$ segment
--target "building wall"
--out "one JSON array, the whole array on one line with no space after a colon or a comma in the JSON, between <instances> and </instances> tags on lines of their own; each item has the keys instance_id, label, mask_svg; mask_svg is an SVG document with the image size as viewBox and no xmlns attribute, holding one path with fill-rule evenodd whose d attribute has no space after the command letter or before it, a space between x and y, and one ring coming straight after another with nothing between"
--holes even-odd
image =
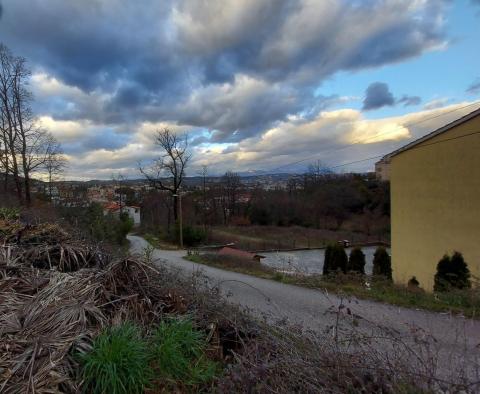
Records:
<instances>
[{"instance_id":1,"label":"building wall","mask_svg":"<svg viewBox=\"0 0 480 394\"><path fill-rule=\"evenodd\" d=\"M132 207L128 206L124 208L128 214L131 219L133 220L135 226L136 225L140 225L141 221L141 219L140 208Z\"/></svg>"},{"instance_id":2,"label":"building wall","mask_svg":"<svg viewBox=\"0 0 480 394\"><path fill-rule=\"evenodd\" d=\"M414 275L420 281L420 286L428 290L433 290L433 279L438 261L446 253L450 254L456 250L463 254L472 274L480 278L480 134L464 136L473 132L480 131L480 116L466 122L391 158L391 196L392 210L391 214L392 260L393 275L396 282L405 283ZM456 138L439 144L438 141Z\"/></svg>"},{"instance_id":3,"label":"building wall","mask_svg":"<svg viewBox=\"0 0 480 394\"><path fill-rule=\"evenodd\" d=\"M382 160L376 163L375 164L375 169L376 177L378 180L385 181L389 181L390 179L390 160L383 160L382 158Z\"/></svg>"}]
</instances>

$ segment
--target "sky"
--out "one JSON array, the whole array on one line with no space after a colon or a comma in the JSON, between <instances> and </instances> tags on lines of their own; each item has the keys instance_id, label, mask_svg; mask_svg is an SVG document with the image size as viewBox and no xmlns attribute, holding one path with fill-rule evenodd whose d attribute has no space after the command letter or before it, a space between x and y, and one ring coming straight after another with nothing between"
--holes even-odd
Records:
<instances>
[{"instance_id":1,"label":"sky","mask_svg":"<svg viewBox=\"0 0 480 394\"><path fill-rule=\"evenodd\" d=\"M32 71L30 86L34 96L33 109L41 125L56 136L69 160L67 179L108 179L117 174L132 178L139 177L138 163L146 165L162 154L154 142L155 132L167 128L182 135L187 134L192 158L186 174L195 176L203 165L207 165L209 174L218 175L230 170L242 173L303 172L310 163L318 161L338 172L371 171L379 157L479 107L480 95L480 0L135 0L0 0L0 40L16 54L26 58Z\"/></svg>"}]
</instances>

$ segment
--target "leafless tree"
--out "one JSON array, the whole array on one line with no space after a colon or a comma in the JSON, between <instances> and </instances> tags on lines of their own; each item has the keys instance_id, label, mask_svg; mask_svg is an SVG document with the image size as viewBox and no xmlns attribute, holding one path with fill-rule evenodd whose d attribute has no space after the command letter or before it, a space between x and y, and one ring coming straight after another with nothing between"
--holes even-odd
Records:
<instances>
[{"instance_id":1,"label":"leafless tree","mask_svg":"<svg viewBox=\"0 0 480 394\"><path fill-rule=\"evenodd\" d=\"M7 47L0 43L0 98L1 132L3 145L2 166L6 172L4 186L6 189L9 175L10 173L14 180L18 199L22 201L22 189L19 171L19 167L17 153L18 130L16 122L15 109L15 96L12 92L15 85L16 71L15 63L23 61L22 59L14 57Z\"/></svg>"},{"instance_id":2,"label":"leafless tree","mask_svg":"<svg viewBox=\"0 0 480 394\"><path fill-rule=\"evenodd\" d=\"M183 182L185 175L185 171L191 157L191 153L188 149L188 135L184 135L180 136L172 132L167 128L157 131L155 138L155 144L160 148L162 152L159 158L158 157L148 169L139 164L139 170L153 188L168 191L173 197L173 206L174 220L178 221L178 203L177 205L178 194Z\"/></svg>"},{"instance_id":3,"label":"leafless tree","mask_svg":"<svg viewBox=\"0 0 480 394\"><path fill-rule=\"evenodd\" d=\"M121 215L123 212L123 208L125 204L125 202L123 198L124 192L123 187L126 179L124 175L120 173L116 174L112 174L112 180L114 184L115 188L114 192L119 195L118 196L118 201L120 213Z\"/></svg>"},{"instance_id":4,"label":"leafless tree","mask_svg":"<svg viewBox=\"0 0 480 394\"><path fill-rule=\"evenodd\" d=\"M58 182L61 178L67 166L67 160L62 151L60 144L55 139L52 135L49 135L50 143L48 144L48 148L46 152L44 165L43 166L46 172L48 181L48 194L51 200L52 198L52 190L54 182Z\"/></svg>"},{"instance_id":5,"label":"leafless tree","mask_svg":"<svg viewBox=\"0 0 480 394\"><path fill-rule=\"evenodd\" d=\"M2 152L0 159L2 167L6 174L3 188L7 188L8 175L12 175L19 201L23 203L23 195L28 206L31 201L31 174L41 169L52 151L59 143L45 130L39 127L33 114L30 105L32 98L31 93L27 90L30 73L24 58L13 56L5 45L0 44L0 114L1 118L0 125L0 137ZM24 179L22 187L21 175Z\"/></svg>"},{"instance_id":6,"label":"leafless tree","mask_svg":"<svg viewBox=\"0 0 480 394\"><path fill-rule=\"evenodd\" d=\"M240 176L236 173L231 171L227 171L222 178L222 184L223 190L222 197L222 201L224 216L224 221L227 225L229 215L235 215L237 211L236 207L237 205L238 193L241 186Z\"/></svg>"},{"instance_id":7,"label":"leafless tree","mask_svg":"<svg viewBox=\"0 0 480 394\"><path fill-rule=\"evenodd\" d=\"M199 174L202 178L202 199L203 205L202 209L203 217L203 223L204 231L206 231L207 213L207 191L206 187L208 171L208 166L206 165L202 165L202 169L199 172Z\"/></svg>"}]
</instances>

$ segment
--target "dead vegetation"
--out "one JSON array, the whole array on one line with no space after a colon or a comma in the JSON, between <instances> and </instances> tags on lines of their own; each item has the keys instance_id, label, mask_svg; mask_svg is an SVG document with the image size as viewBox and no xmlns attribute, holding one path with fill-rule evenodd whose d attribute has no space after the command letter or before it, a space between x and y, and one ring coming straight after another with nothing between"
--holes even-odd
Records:
<instances>
[{"instance_id":1,"label":"dead vegetation","mask_svg":"<svg viewBox=\"0 0 480 394\"><path fill-rule=\"evenodd\" d=\"M21 236L18 243L6 241L10 235L3 236L0 260L0 393L75 393L85 389L79 373L79 354L91 350L93 340L104 328L132 321L147 333L171 315L186 315L192 318L196 328L204 332L208 342L207 357L221 363L224 372L213 381L194 391L284 393L290 392L367 393L430 392L443 390L473 392L479 387L465 378L446 381L438 378L435 369L435 356L430 350L432 339L421 335L414 348L392 333L382 331L366 334L356 330L356 319L343 304L329 310L338 318L324 333L311 332L278 323L274 326L253 319L218 296L218 289L208 287L206 279L199 275L188 278L159 266L152 265L147 259L129 258L111 261L97 249L74 242L55 243L59 228L45 226L34 230L42 235L44 243L39 245L37 236L31 238L35 244L24 243ZM178 382L175 392L192 391ZM154 392L164 392L165 386L158 382ZM18 223L12 223L11 233L18 231Z\"/></svg>"}]
</instances>

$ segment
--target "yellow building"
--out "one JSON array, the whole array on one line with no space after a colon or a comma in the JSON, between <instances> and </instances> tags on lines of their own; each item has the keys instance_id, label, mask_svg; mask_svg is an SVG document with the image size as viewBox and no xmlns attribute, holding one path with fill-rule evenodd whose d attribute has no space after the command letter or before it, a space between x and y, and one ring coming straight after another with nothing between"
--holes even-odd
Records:
<instances>
[{"instance_id":1,"label":"yellow building","mask_svg":"<svg viewBox=\"0 0 480 394\"><path fill-rule=\"evenodd\" d=\"M393 277L397 283L407 283L412 276L416 277L424 289L432 290L437 263L444 254L458 251L462 253L473 277L480 277L480 109L471 113L387 155L390 160L391 202L391 246Z\"/></svg>"}]
</instances>

